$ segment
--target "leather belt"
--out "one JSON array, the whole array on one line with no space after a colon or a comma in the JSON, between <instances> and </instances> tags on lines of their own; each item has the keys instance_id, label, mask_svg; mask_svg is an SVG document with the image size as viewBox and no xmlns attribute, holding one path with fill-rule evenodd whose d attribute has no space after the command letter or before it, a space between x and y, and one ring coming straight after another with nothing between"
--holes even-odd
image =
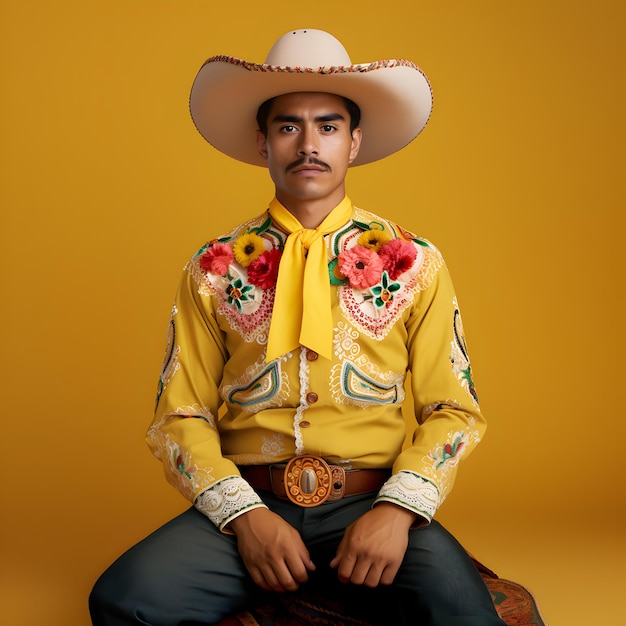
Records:
<instances>
[{"instance_id":1,"label":"leather belt","mask_svg":"<svg viewBox=\"0 0 626 626\"><path fill-rule=\"evenodd\" d=\"M378 491L391 474L390 469L368 469L346 470L340 466L328 464L323 458L310 455L295 456L285 464L240 466L239 469L243 478L256 490L272 491L280 499L288 499L300 506L313 507L324 503L337 501L343 497Z\"/></svg>"}]
</instances>

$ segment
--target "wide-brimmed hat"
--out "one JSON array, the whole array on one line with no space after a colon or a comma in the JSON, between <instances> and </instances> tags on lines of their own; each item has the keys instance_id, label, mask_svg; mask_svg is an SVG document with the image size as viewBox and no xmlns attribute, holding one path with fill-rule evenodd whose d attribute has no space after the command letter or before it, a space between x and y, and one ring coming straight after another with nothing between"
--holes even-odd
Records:
<instances>
[{"instance_id":1,"label":"wide-brimmed hat","mask_svg":"<svg viewBox=\"0 0 626 626\"><path fill-rule=\"evenodd\" d=\"M360 165L380 159L401 149L414 139L426 125L432 108L432 94L429 82L423 71L412 62L400 58L353 65L344 47L335 37L323 31L314 29L301 29L287 32L272 47L264 63L255 63L229 56L215 56L208 59L201 68L191 90L190 109L193 120L200 134L218 150L240 161L261 166L267 165L257 151L256 134L257 127L256 116L258 108L264 101L283 94L297 92L326 92L349 98L361 109L361 127L363 135L360 151L352 165Z\"/></svg>"}]
</instances>

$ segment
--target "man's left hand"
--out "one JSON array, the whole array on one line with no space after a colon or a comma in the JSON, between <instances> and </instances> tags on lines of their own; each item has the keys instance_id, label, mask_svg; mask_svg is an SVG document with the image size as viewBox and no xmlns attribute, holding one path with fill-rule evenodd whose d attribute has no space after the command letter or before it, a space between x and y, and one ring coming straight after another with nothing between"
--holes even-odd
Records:
<instances>
[{"instance_id":1,"label":"man's left hand","mask_svg":"<svg viewBox=\"0 0 626 626\"><path fill-rule=\"evenodd\" d=\"M337 568L338 577L341 582L367 586L371 588L392 583L404 557L408 544L408 533L417 516L412 512L390 503L383 502L364 514L347 528L334 558L329 565L333 568Z\"/></svg>"}]
</instances>

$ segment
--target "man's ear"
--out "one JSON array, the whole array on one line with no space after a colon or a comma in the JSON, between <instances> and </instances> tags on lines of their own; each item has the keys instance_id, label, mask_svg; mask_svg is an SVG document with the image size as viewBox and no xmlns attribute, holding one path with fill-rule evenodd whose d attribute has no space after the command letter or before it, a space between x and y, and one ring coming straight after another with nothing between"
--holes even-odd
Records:
<instances>
[{"instance_id":1,"label":"man's ear","mask_svg":"<svg viewBox=\"0 0 626 626\"><path fill-rule=\"evenodd\" d=\"M360 127L356 127L352 132L352 141L350 153L349 158L349 163L352 163L356 158L360 149L361 142L362 138L362 132Z\"/></svg>"},{"instance_id":2,"label":"man's ear","mask_svg":"<svg viewBox=\"0 0 626 626\"><path fill-rule=\"evenodd\" d=\"M267 160L267 145L266 136L259 130L257 130L257 149L261 157L265 160Z\"/></svg>"}]
</instances>

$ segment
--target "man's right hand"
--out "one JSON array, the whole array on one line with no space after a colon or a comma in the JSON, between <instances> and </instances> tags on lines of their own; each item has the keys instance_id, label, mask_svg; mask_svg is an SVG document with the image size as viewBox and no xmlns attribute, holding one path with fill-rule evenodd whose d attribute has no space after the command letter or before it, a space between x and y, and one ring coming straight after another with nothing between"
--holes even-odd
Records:
<instances>
[{"instance_id":1,"label":"man's right hand","mask_svg":"<svg viewBox=\"0 0 626 626\"><path fill-rule=\"evenodd\" d=\"M265 590L281 592L297 590L299 584L308 581L308 572L316 569L297 530L275 513L265 508L257 508L239 516L232 521L229 526L237 537L238 549L244 563L254 582Z\"/></svg>"}]
</instances>

